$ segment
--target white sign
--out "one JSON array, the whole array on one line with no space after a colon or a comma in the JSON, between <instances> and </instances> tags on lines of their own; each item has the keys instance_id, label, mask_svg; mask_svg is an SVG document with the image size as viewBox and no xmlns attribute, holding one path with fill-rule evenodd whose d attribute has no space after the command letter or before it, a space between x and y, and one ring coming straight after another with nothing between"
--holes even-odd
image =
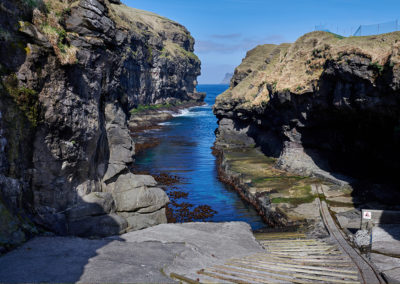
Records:
<instances>
[{"instance_id":1,"label":"white sign","mask_svg":"<svg viewBox=\"0 0 400 284\"><path fill-rule=\"evenodd\" d=\"M368 211L364 211L363 214L363 219L370 220L371 220L372 216L372 212Z\"/></svg>"}]
</instances>

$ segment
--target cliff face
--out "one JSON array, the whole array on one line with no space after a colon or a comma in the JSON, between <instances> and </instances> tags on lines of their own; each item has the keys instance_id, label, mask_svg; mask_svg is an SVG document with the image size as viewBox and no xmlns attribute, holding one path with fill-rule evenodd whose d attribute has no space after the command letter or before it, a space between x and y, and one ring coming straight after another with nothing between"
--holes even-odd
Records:
<instances>
[{"instance_id":1,"label":"cliff face","mask_svg":"<svg viewBox=\"0 0 400 284\"><path fill-rule=\"evenodd\" d=\"M129 173L128 166L133 163L134 147L127 125L130 109L140 104L169 103L199 99L196 91L197 77L200 73L200 62L193 52L194 40L183 26L157 15L127 7L118 1L98 0L67 1L49 0L24 0L12 1L4 0L0 6L0 129L0 183L1 193L0 206L12 216L18 216L14 223L27 223L24 218L29 217L46 228L61 234L92 235L106 235L144 227L165 221L164 205L169 201L164 192L156 187L156 182L149 176L135 176ZM34 229L26 226L10 229L10 221L1 214L0 235L5 236L16 232L22 237Z\"/></svg>"},{"instance_id":2,"label":"cliff face","mask_svg":"<svg viewBox=\"0 0 400 284\"><path fill-rule=\"evenodd\" d=\"M366 187L360 189L358 181L362 180L375 185L370 198L385 196L383 188L399 188L395 173L400 169L400 87L399 83L400 69L399 52L400 36L398 32L376 36L343 38L326 32L314 32L305 35L292 44L258 46L247 54L241 65L236 70L229 89L218 97L213 109L219 120L219 128L217 134L217 147L224 149L240 146L260 146L265 155L276 158L275 168L306 176L314 176L340 185L349 184L356 190L367 191Z\"/></svg>"}]
</instances>

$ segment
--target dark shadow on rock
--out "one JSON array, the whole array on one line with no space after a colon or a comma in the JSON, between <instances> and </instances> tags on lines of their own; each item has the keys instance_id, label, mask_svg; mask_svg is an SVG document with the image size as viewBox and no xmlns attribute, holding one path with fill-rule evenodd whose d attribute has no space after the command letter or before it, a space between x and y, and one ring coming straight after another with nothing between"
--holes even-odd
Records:
<instances>
[{"instance_id":1,"label":"dark shadow on rock","mask_svg":"<svg viewBox=\"0 0 400 284\"><path fill-rule=\"evenodd\" d=\"M37 237L15 250L0 258L0 282L7 283L70 283L79 281L84 273L85 267L89 262L89 260L97 255L97 250L107 245L111 241L103 240L93 240L76 238L58 237Z\"/></svg>"}]
</instances>

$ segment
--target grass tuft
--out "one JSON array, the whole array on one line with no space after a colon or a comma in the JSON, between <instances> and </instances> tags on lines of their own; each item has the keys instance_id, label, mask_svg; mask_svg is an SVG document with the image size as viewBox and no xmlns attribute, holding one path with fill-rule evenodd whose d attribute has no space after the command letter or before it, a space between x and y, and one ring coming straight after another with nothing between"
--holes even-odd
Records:
<instances>
[{"instance_id":1,"label":"grass tuft","mask_svg":"<svg viewBox=\"0 0 400 284\"><path fill-rule=\"evenodd\" d=\"M130 110L130 112L132 115L136 114L150 110L156 110L164 108L168 108L172 107L172 104L166 103L168 104L164 104L146 105L140 105L136 108Z\"/></svg>"}]
</instances>

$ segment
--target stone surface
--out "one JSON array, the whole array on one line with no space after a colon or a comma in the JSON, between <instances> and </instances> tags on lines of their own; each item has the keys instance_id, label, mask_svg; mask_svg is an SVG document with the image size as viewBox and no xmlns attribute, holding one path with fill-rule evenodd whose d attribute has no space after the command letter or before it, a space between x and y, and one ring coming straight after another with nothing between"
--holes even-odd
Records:
<instances>
[{"instance_id":1,"label":"stone surface","mask_svg":"<svg viewBox=\"0 0 400 284\"><path fill-rule=\"evenodd\" d=\"M336 217L339 223L342 228L359 229L361 228L361 211L357 210L354 209L336 214Z\"/></svg>"},{"instance_id":2,"label":"stone surface","mask_svg":"<svg viewBox=\"0 0 400 284\"><path fill-rule=\"evenodd\" d=\"M354 242L356 246L360 248L364 248L370 246L371 244L371 235L369 231L367 230L358 230L355 235L354 238Z\"/></svg>"},{"instance_id":3,"label":"stone surface","mask_svg":"<svg viewBox=\"0 0 400 284\"><path fill-rule=\"evenodd\" d=\"M101 240L94 240L66 237L44 237L36 238L10 253L0 258L0 282L45 282L120 283L165 283L174 282L166 276L171 272L182 274L195 279L199 277L195 272L202 268L217 264L223 264L227 259L246 255L261 252L263 248L255 241L248 224L237 222L231 223L201 223L171 224L161 225L147 229Z\"/></svg>"},{"instance_id":4,"label":"stone surface","mask_svg":"<svg viewBox=\"0 0 400 284\"><path fill-rule=\"evenodd\" d=\"M119 215L124 217L127 221L128 222L129 230L139 230L153 226L167 223L165 208L162 208L150 213L142 214L144 213L130 213L120 212L118 213Z\"/></svg>"},{"instance_id":5,"label":"stone surface","mask_svg":"<svg viewBox=\"0 0 400 284\"><path fill-rule=\"evenodd\" d=\"M70 220L68 224L68 233L72 235L83 237L94 237L98 236L103 237L113 235L117 235L125 232L128 227L128 223L126 219L118 215L114 214L108 214L104 215L94 216L89 216L75 220Z\"/></svg>"},{"instance_id":6,"label":"stone surface","mask_svg":"<svg viewBox=\"0 0 400 284\"><path fill-rule=\"evenodd\" d=\"M169 201L169 199L165 192L162 189L153 187L140 187L129 190L119 191L115 191L113 194L116 204L116 208L118 212L132 212L136 211L142 213L150 213L155 211L166 205Z\"/></svg>"},{"instance_id":7,"label":"stone surface","mask_svg":"<svg viewBox=\"0 0 400 284\"><path fill-rule=\"evenodd\" d=\"M73 220L91 216L102 215L110 213L113 209L115 205L113 199L112 194L108 193L98 192L93 192L83 197L81 203L70 209L66 211L67 217L68 215L69 220Z\"/></svg>"},{"instance_id":8,"label":"stone surface","mask_svg":"<svg viewBox=\"0 0 400 284\"><path fill-rule=\"evenodd\" d=\"M390 255L395 256L400 256L400 226L396 224L397 225L383 225L379 227L373 227L372 232L372 251Z\"/></svg>"},{"instance_id":9,"label":"stone surface","mask_svg":"<svg viewBox=\"0 0 400 284\"><path fill-rule=\"evenodd\" d=\"M388 283L392 283L395 284L400 283L400 258L397 258L380 254L375 253L371 253L371 260L375 266L377 266L379 270L383 273L384 277L388 282Z\"/></svg>"}]
</instances>

